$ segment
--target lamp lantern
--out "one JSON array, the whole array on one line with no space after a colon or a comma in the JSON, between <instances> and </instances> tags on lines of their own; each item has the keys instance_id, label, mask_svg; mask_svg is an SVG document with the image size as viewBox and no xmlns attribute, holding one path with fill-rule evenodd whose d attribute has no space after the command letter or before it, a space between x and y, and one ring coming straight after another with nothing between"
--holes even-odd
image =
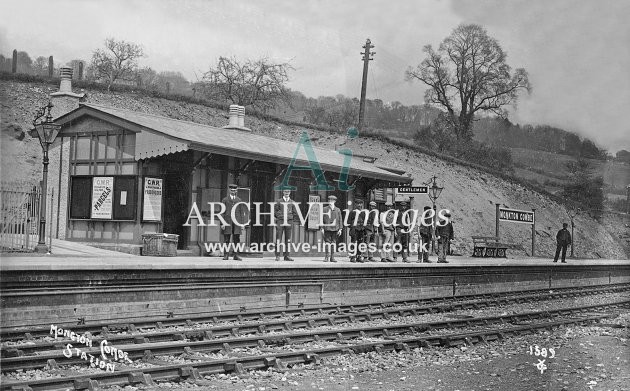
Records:
<instances>
[{"instance_id":1,"label":"lamp lantern","mask_svg":"<svg viewBox=\"0 0 630 391\"><path fill-rule=\"evenodd\" d=\"M40 210L39 239L34 251L47 254L49 250L45 242L46 212L47 190L47 179L49 159L48 154L49 147L53 143L61 128L61 126L53 122L51 112L53 105L49 100L47 105L38 110L33 123L36 133L43 151L43 172L40 199Z\"/></svg>"}]
</instances>

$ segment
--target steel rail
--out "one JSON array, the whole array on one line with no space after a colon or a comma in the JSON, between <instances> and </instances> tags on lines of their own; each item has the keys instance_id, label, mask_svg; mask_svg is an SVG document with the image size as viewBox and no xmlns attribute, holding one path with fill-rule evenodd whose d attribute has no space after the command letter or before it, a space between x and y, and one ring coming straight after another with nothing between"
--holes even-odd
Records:
<instances>
[{"instance_id":1,"label":"steel rail","mask_svg":"<svg viewBox=\"0 0 630 391\"><path fill-rule=\"evenodd\" d=\"M236 348L244 348L265 347L272 345L302 344L322 340L329 341L344 340L363 337L381 337L388 338L394 335L411 333L416 334L438 329L472 327L521 322L560 316L566 316L596 310L602 310L624 306L630 306L630 299L616 302L584 306L563 308L554 310L530 312L518 314L429 322L399 323L387 325L367 326L348 328L337 328L270 335L262 334L266 330L260 329L258 335L243 337L220 338L211 340L170 342L162 343L145 343L133 345L112 345L127 352L130 359L141 359L153 356L175 355L201 353L215 353L220 352L227 353ZM61 361L63 365L80 364L86 362L79 357L67 358L62 354L65 344L52 353L0 359L0 364L3 372L43 368L50 364L50 360ZM87 354L91 354L97 357L101 352L100 347L90 348L85 348L73 342L73 347L79 347ZM330 325L335 325L331 318Z\"/></svg>"},{"instance_id":2,"label":"steel rail","mask_svg":"<svg viewBox=\"0 0 630 391\"><path fill-rule=\"evenodd\" d=\"M450 347L465 344L485 343L496 340L502 340L509 336L533 333L541 329L551 329L573 324L587 324L614 316L610 314L598 314L578 318L555 320L540 323L463 333L448 333L426 336L416 336L397 339L324 348L286 352L280 352L263 355L193 362L138 369L128 369L112 372L104 372L38 380L13 382L9 380L0 385L0 390L17 390L48 391L62 389L85 390L94 390L103 386L121 386L138 384L153 385L155 380L169 381L190 380L203 383L202 377L208 375L233 372L240 374L246 370L274 368L281 370L287 366L302 363L319 363L321 359L344 354L358 354L372 351L379 352L408 350L415 348L438 346Z\"/></svg>"},{"instance_id":3,"label":"steel rail","mask_svg":"<svg viewBox=\"0 0 630 391\"><path fill-rule=\"evenodd\" d=\"M520 303L544 300L548 298L557 298L557 293L541 295L526 295L509 298L483 300L426 306L412 306L402 309L390 308L386 307L367 311L359 311L348 313L338 311L332 314L322 314L296 319L290 319L263 321L235 325L231 324L185 330L175 330L140 332L135 328L130 328L131 334L111 334L111 330L107 329L101 330L100 336L91 336L92 342L98 343L105 338L111 343L118 345L175 341L180 340L206 340L219 337L236 336L240 334L247 334L258 333L262 330L271 331L283 331L294 328L309 328L334 324L382 319L387 319L391 316L414 316L438 312L446 312L458 310L486 308L498 304ZM0 349L1 357L12 357L37 354L39 352L61 348L72 341L68 338L51 342L33 342L29 344L10 346L5 346ZM576 290L572 292L565 292L560 296L564 298L594 293L593 291ZM630 286L614 288L616 290L629 290ZM49 337L51 329L47 329Z\"/></svg>"},{"instance_id":4,"label":"steel rail","mask_svg":"<svg viewBox=\"0 0 630 391\"><path fill-rule=\"evenodd\" d=\"M630 289L630 284L623 283L607 285L598 285L587 287L572 287L552 289L553 293L540 294L551 290L544 289L476 294L425 299L397 301L396 302L313 306L300 308L278 309L246 312L190 314L176 316L171 313L164 317L157 317L121 322L111 322L105 321L86 323L57 323L59 327L70 328L78 334L90 333L95 334L104 332L105 334L123 331L132 333L140 329L150 328L157 329L176 326L190 326L196 323L211 323L256 321L277 318L317 316L365 311L380 311L389 307L404 306L421 306L429 304L468 302L476 300L489 301L495 300L494 304L507 303L517 301L521 297L525 300L531 300L531 295L540 295L542 300L547 297L569 297L599 293L617 292ZM9 327L0 329L0 338L3 342L27 339L41 338L50 335L50 326L44 327Z\"/></svg>"}]
</instances>

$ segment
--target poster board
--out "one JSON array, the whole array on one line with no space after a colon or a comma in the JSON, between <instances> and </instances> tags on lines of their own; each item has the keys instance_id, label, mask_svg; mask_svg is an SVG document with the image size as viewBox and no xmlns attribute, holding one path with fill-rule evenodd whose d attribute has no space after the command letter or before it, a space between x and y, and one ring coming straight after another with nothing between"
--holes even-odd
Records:
<instances>
[{"instance_id":1,"label":"poster board","mask_svg":"<svg viewBox=\"0 0 630 391\"><path fill-rule=\"evenodd\" d=\"M309 205L308 224L307 226L309 230L319 230L319 224L321 211L320 196L318 195L309 195Z\"/></svg>"},{"instance_id":2,"label":"poster board","mask_svg":"<svg viewBox=\"0 0 630 391\"><path fill-rule=\"evenodd\" d=\"M161 221L162 209L163 179L160 178L144 177L143 194L143 208L142 221L150 221L157 222Z\"/></svg>"},{"instance_id":3,"label":"poster board","mask_svg":"<svg viewBox=\"0 0 630 391\"><path fill-rule=\"evenodd\" d=\"M92 193L91 216L92 219L112 219L113 201L113 193L114 177L94 177L92 183Z\"/></svg>"}]
</instances>

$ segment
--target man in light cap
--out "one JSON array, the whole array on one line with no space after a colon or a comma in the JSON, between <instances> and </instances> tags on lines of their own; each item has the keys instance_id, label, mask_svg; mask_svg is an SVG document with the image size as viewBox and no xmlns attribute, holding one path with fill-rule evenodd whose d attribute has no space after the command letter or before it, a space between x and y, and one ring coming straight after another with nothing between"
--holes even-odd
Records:
<instances>
[{"instance_id":1,"label":"man in light cap","mask_svg":"<svg viewBox=\"0 0 630 391\"><path fill-rule=\"evenodd\" d=\"M331 195L328 198L329 203L324 206L323 210L321 231L324 239L325 258L324 262L337 262L334 257L334 254L336 250L337 243L337 239L341 234L343 224L341 210L334 205L338 197ZM328 254L330 250L330 259Z\"/></svg>"},{"instance_id":2,"label":"man in light cap","mask_svg":"<svg viewBox=\"0 0 630 391\"><path fill-rule=\"evenodd\" d=\"M228 251L225 252L223 259L228 260L230 256L234 255L234 260L241 261L237 248L240 241L240 235L245 222L247 222L246 209L244 204L238 204L243 201L237 195L238 186L235 184L230 184L228 187L228 195L222 201L226 208L225 219L226 225L220 226L224 236L224 241L226 244L233 243L234 247ZM235 220L231 219L234 214Z\"/></svg>"},{"instance_id":3,"label":"man in light cap","mask_svg":"<svg viewBox=\"0 0 630 391\"><path fill-rule=\"evenodd\" d=\"M379 235L380 230L380 226L379 221L380 213L377 207L377 203L374 201L370 201L369 206L369 211L365 226L365 241L368 246L368 262L379 262L373 258L377 247L377 239Z\"/></svg>"}]
</instances>

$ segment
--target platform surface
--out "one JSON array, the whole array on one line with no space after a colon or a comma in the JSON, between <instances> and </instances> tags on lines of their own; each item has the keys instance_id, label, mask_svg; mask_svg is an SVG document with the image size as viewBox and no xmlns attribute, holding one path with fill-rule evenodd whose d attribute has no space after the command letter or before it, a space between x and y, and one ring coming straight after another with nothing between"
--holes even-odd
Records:
<instances>
[{"instance_id":1,"label":"platform surface","mask_svg":"<svg viewBox=\"0 0 630 391\"><path fill-rule=\"evenodd\" d=\"M277 262L274 257L252 258L245 258L241 261L224 260L220 257L183 256L169 257L139 256L96 248L79 243L53 239L52 254L0 254L0 270L5 271L34 270L143 270L206 269L218 268L228 269L275 268L333 268L372 267L376 268L417 267L459 267L482 266L535 266L550 265L560 267L571 265L587 266L592 265L630 265L630 260L594 259L567 259L567 264L553 263L551 258L545 257L507 258L477 258L466 256L451 256L447 258L449 263L436 263L437 255L430 256L431 263L417 263L417 255L410 256L411 263L405 263L399 258L397 263L372 262L368 263L351 263L347 255L338 255L336 263L323 263L323 257L295 257L293 262L283 261Z\"/></svg>"}]
</instances>

